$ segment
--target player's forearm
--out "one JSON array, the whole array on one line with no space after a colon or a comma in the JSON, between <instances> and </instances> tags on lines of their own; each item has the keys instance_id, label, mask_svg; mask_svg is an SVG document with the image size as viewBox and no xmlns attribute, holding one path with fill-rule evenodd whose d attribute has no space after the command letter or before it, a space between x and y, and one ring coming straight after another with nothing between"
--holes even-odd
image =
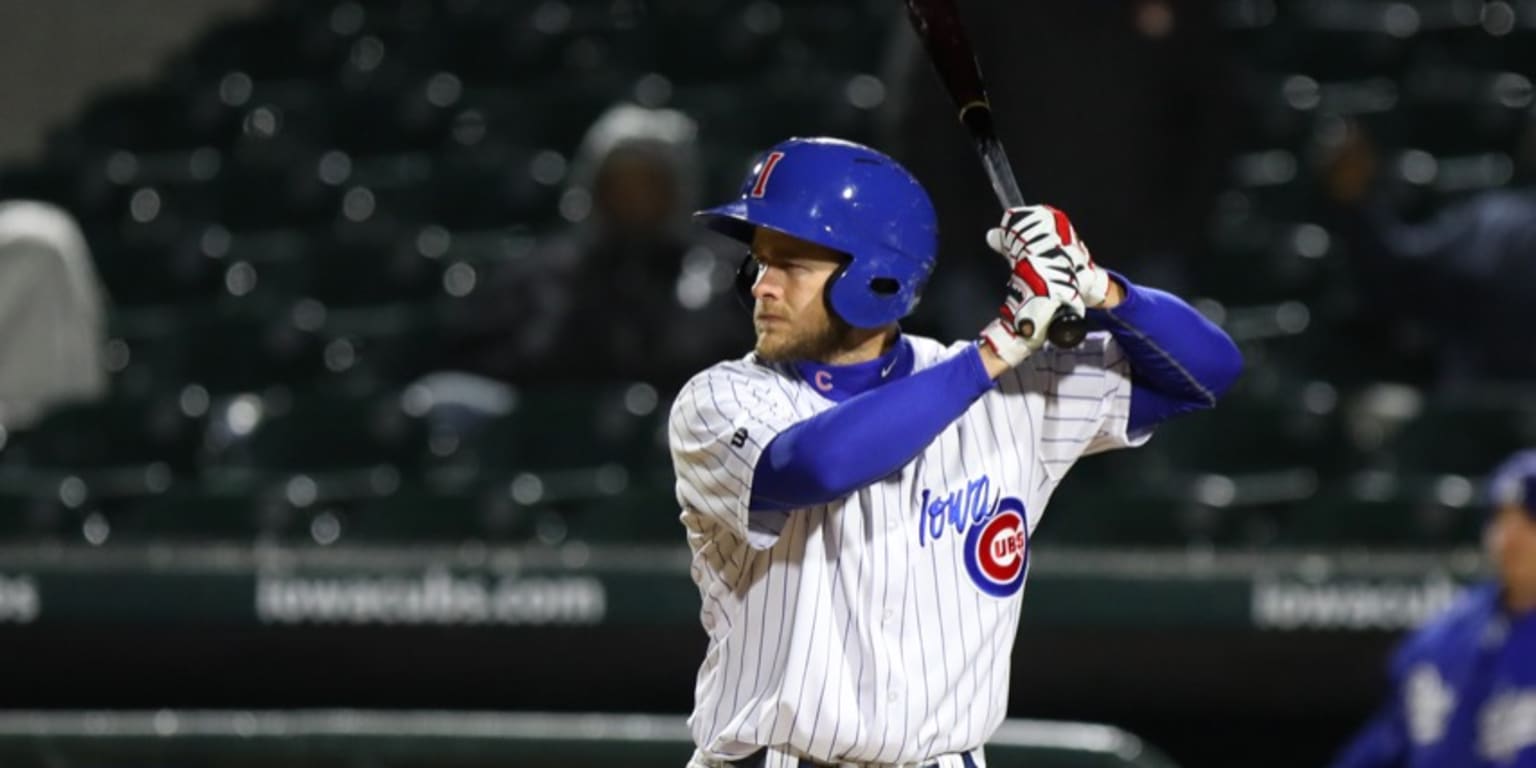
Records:
<instances>
[{"instance_id":1,"label":"player's forearm","mask_svg":"<svg viewBox=\"0 0 1536 768\"><path fill-rule=\"evenodd\" d=\"M1143 428L1181 413L1213 407L1219 397L1231 387L1242 370L1242 355L1230 337L1180 298L1156 289L1133 285L1116 275L1112 282L1124 286L1123 300L1105 308L1089 310L1089 320L1112 334L1129 359L1137 392L1132 401L1131 420L1133 430Z\"/></svg>"},{"instance_id":2,"label":"player's forearm","mask_svg":"<svg viewBox=\"0 0 1536 768\"><path fill-rule=\"evenodd\" d=\"M862 393L779 433L764 450L754 469L750 508L757 511L787 510L829 503L900 469L994 385L982 352L973 347L950 359L909 376Z\"/></svg>"},{"instance_id":3,"label":"player's forearm","mask_svg":"<svg viewBox=\"0 0 1536 768\"><path fill-rule=\"evenodd\" d=\"M1125 299L1127 294L1122 277L1111 273L1111 277L1108 283L1105 300L1100 305L1087 307L1091 310L1110 310L1119 306Z\"/></svg>"},{"instance_id":4,"label":"player's forearm","mask_svg":"<svg viewBox=\"0 0 1536 768\"><path fill-rule=\"evenodd\" d=\"M982 364L988 377L994 381L1013 367L1004 360L989 346L981 343L978 348Z\"/></svg>"}]
</instances>

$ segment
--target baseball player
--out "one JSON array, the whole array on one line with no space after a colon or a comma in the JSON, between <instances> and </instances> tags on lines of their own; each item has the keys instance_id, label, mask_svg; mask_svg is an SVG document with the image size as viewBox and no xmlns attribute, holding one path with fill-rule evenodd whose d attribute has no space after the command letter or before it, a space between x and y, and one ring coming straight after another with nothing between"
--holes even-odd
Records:
<instances>
[{"instance_id":1,"label":"baseball player","mask_svg":"<svg viewBox=\"0 0 1536 768\"><path fill-rule=\"evenodd\" d=\"M756 349L745 357L719 363L688 381L669 414L670 446L709 646L696 683L691 767L824 765L985 766L982 745L1004 718L1012 648L1034 531L1056 486L1078 457L1144 442L1155 424L1176 414L1211 407L1238 375L1242 360L1231 340L1182 301L1097 267L1064 214L1044 206L1012 209L986 239L1013 267L999 315L972 340L947 345L901 332L898 321L913 310L936 261L935 213L921 184L890 158L867 147L831 139L791 139L765 152L732 202L695 214L705 225L749 244ZM1047 347L1047 324L1063 305L1086 315L1098 328L1076 349Z\"/></svg>"},{"instance_id":2,"label":"baseball player","mask_svg":"<svg viewBox=\"0 0 1536 768\"><path fill-rule=\"evenodd\" d=\"M1392 691L1388 702L1337 759L1336 768L1536 768L1536 449L1512 456L1492 474L1488 489L1494 506L1485 528L1484 545L1495 566L1496 579L1469 591L1445 613L1426 624L1401 645L1391 662Z\"/></svg>"}]
</instances>

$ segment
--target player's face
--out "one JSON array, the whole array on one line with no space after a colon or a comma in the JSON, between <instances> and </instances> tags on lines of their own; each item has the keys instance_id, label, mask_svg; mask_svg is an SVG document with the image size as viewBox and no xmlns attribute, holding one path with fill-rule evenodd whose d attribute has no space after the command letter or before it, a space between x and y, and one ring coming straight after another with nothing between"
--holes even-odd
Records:
<instances>
[{"instance_id":1,"label":"player's face","mask_svg":"<svg viewBox=\"0 0 1536 768\"><path fill-rule=\"evenodd\" d=\"M837 252L772 230L757 228L752 244L752 254L760 269L751 291L755 301L754 323L757 339L756 352L763 359L773 361L797 359L822 360L841 347L850 327L828 311L825 295L826 286L846 260Z\"/></svg>"},{"instance_id":2,"label":"player's face","mask_svg":"<svg viewBox=\"0 0 1536 768\"><path fill-rule=\"evenodd\" d=\"M1529 596L1536 595L1536 522L1519 504L1507 503L1497 509L1487 527L1486 542L1501 580L1511 592Z\"/></svg>"},{"instance_id":3,"label":"player's face","mask_svg":"<svg viewBox=\"0 0 1536 768\"><path fill-rule=\"evenodd\" d=\"M612 236L633 240L650 240L664 232L671 217L675 215L678 204L677 184L670 169L659 159L639 151L622 149L613 153L604 163L596 183L596 204Z\"/></svg>"}]
</instances>

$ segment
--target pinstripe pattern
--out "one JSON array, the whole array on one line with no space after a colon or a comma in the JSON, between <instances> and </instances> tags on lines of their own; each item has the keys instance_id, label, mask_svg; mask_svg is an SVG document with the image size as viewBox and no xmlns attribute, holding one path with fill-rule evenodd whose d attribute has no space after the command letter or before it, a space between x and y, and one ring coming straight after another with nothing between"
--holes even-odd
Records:
<instances>
[{"instance_id":1,"label":"pinstripe pattern","mask_svg":"<svg viewBox=\"0 0 1536 768\"><path fill-rule=\"evenodd\" d=\"M701 593L700 617L710 642L696 682L695 708L689 722L701 759L738 760L762 747L823 762L920 763L960 764L954 754L979 748L1005 717L1010 659L1023 591L999 598L983 592L967 573L961 529L968 520L927 520L922 506L925 492L935 499L977 488L990 489L988 502L1005 495L1023 500L1029 532L1035 529L1051 494L1073 462L1087 454L1140 444L1125 434L1131 390L1127 362L1108 334L1094 333L1076 350L1042 352L1008 374L904 468L832 504L754 520L748 510L753 466L778 431L835 405L785 367L759 364L752 356L715 365L686 384L674 402L668 428L682 519L693 554L691 574ZM964 349L910 336L919 371ZM923 526L939 524L938 536Z\"/></svg>"}]
</instances>

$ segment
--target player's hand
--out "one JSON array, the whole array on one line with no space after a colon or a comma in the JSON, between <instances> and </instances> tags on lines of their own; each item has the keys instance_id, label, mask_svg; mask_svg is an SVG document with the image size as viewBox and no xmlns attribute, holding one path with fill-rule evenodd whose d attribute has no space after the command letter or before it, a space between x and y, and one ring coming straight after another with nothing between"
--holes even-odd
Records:
<instances>
[{"instance_id":1,"label":"player's hand","mask_svg":"<svg viewBox=\"0 0 1536 768\"><path fill-rule=\"evenodd\" d=\"M1067 289L1079 295L1081 303L1089 307L1098 307L1105 302L1110 290L1108 274L1096 265L1086 245L1077 234L1069 219L1060 211L1049 206L1021 206L1006 210L998 227L989 230L986 239L990 248L1007 258L1012 266L1025 263L1055 290L1050 291L1054 296Z\"/></svg>"},{"instance_id":2,"label":"player's hand","mask_svg":"<svg viewBox=\"0 0 1536 768\"><path fill-rule=\"evenodd\" d=\"M1075 290L1065 297L1059 292L1036 292L1038 276L1034 279L1027 279L1024 275L1032 270L1024 261L1019 261L1007 285L1005 300L999 312L999 317L991 321L980 333L980 341L989 347L1010 367L1018 365L1046 344L1050 324L1060 307L1067 306L1082 314L1083 308Z\"/></svg>"}]
</instances>

